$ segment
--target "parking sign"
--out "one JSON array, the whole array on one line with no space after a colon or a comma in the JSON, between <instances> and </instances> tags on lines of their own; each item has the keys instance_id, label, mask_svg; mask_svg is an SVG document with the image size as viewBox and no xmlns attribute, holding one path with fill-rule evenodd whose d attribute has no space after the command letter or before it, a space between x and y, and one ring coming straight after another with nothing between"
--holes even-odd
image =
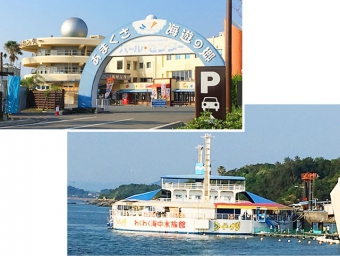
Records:
<instances>
[{"instance_id":1,"label":"parking sign","mask_svg":"<svg viewBox=\"0 0 340 256\"><path fill-rule=\"evenodd\" d=\"M218 119L225 120L226 116L226 91L225 66L205 66L203 67L196 67L195 72L195 117L199 117L201 112L206 110L210 112L213 117Z\"/></svg>"}]
</instances>

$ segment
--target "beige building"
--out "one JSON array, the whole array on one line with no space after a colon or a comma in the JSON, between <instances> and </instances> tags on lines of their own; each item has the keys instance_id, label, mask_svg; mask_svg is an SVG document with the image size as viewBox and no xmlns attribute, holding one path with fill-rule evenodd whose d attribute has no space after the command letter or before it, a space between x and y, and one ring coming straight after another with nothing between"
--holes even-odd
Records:
<instances>
[{"instance_id":1,"label":"beige building","mask_svg":"<svg viewBox=\"0 0 340 256\"><path fill-rule=\"evenodd\" d=\"M167 88L170 88L172 94L171 98L175 101L184 101L190 104L195 102L194 92L195 88L195 66L202 66L201 60L194 54L190 52L186 53L162 55L133 56L129 53L124 53L114 54L111 60L106 67L100 81L100 85L98 91L98 98L103 98L106 90L107 78L114 78L114 82L110 96L114 102L121 104L145 104L153 97L159 97L161 88L160 87L161 83L166 84ZM44 78L47 84L52 84L61 86L66 92L65 104L77 104L79 83L83 69L87 61L93 50L97 47L104 37L99 35L95 35L87 37L87 26L81 19L75 18L70 18L64 22L61 29L62 37L52 37L35 38L24 40L20 43L21 50L32 53L31 57L23 58L22 62L23 66L32 68L31 74L26 76L38 74ZM233 51L238 52L233 58L237 55L238 61L237 65L233 64L233 74L237 73L241 74L242 62L241 51L242 53L242 30L233 25L233 33L237 33L237 50L234 46ZM225 38L224 33L220 33L218 36L207 39L218 51L224 58ZM175 47L180 48L183 47L177 42ZM132 47L138 47L137 42ZM124 50L128 52L127 45ZM171 42L164 42L170 45Z\"/></svg>"}]
</instances>

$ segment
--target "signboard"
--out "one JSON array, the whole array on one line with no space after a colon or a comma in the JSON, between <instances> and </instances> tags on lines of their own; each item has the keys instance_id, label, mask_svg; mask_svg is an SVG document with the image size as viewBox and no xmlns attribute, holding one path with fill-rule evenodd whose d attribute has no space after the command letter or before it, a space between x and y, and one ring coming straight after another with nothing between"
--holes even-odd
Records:
<instances>
[{"instance_id":1,"label":"signboard","mask_svg":"<svg viewBox=\"0 0 340 256\"><path fill-rule=\"evenodd\" d=\"M226 116L226 91L225 70L225 66L207 66L203 67L196 67L195 72L195 83L196 81L195 92L196 105L195 108L195 118L199 117L201 112L207 111L211 112L212 117L218 119L225 120Z\"/></svg>"},{"instance_id":2,"label":"signboard","mask_svg":"<svg viewBox=\"0 0 340 256\"><path fill-rule=\"evenodd\" d=\"M190 48L180 42L165 37L159 36L155 36L151 37L142 37L129 41L118 48L111 53L110 56L134 56L143 55L141 56L160 54L185 54L191 52Z\"/></svg>"},{"instance_id":3,"label":"signboard","mask_svg":"<svg viewBox=\"0 0 340 256\"><path fill-rule=\"evenodd\" d=\"M161 99L152 99L151 102L151 106L152 108L157 107L164 107L165 109L166 105L166 100L164 99L165 100Z\"/></svg>"},{"instance_id":4,"label":"signboard","mask_svg":"<svg viewBox=\"0 0 340 256\"><path fill-rule=\"evenodd\" d=\"M101 76L107 65L114 56L121 56L156 55L178 54L175 52L188 53L194 53L202 62L202 66L225 66L225 63L221 55L211 43L205 38L195 31L185 26L173 21L158 19L147 19L135 21L115 30L104 39L100 43L93 51L88 59L81 76L78 93L78 107L85 108L95 106L98 91L97 89Z\"/></svg>"}]
</instances>

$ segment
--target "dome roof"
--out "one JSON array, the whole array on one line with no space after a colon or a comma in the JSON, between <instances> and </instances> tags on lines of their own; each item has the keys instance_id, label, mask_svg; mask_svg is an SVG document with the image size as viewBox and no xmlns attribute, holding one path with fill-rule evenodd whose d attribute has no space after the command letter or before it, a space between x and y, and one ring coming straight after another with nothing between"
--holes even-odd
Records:
<instances>
[{"instance_id":1,"label":"dome roof","mask_svg":"<svg viewBox=\"0 0 340 256\"><path fill-rule=\"evenodd\" d=\"M157 19L157 17L155 15L151 14L149 15L145 18L146 20L151 19Z\"/></svg>"},{"instance_id":2,"label":"dome roof","mask_svg":"<svg viewBox=\"0 0 340 256\"><path fill-rule=\"evenodd\" d=\"M81 19L76 17L72 17L64 21L61 27L61 35L64 37L87 37L88 29L86 23Z\"/></svg>"}]
</instances>

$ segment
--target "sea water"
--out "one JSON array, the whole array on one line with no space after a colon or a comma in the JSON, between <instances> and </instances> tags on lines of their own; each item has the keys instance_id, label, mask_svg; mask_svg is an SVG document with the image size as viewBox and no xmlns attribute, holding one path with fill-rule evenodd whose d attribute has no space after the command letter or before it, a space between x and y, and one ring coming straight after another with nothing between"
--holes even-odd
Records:
<instances>
[{"instance_id":1,"label":"sea water","mask_svg":"<svg viewBox=\"0 0 340 256\"><path fill-rule=\"evenodd\" d=\"M209 235L205 236L201 235L167 234L115 231L107 227L107 221L109 214L109 208L86 204L78 200L73 200L72 204L68 204L67 243L67 254L70 255L339 255L339 245L326 243L320 244L315 240L308 239L288 238L281 238L267 237L246 237L242 236L235 238Z\"/></svg>"}]
</instances>

